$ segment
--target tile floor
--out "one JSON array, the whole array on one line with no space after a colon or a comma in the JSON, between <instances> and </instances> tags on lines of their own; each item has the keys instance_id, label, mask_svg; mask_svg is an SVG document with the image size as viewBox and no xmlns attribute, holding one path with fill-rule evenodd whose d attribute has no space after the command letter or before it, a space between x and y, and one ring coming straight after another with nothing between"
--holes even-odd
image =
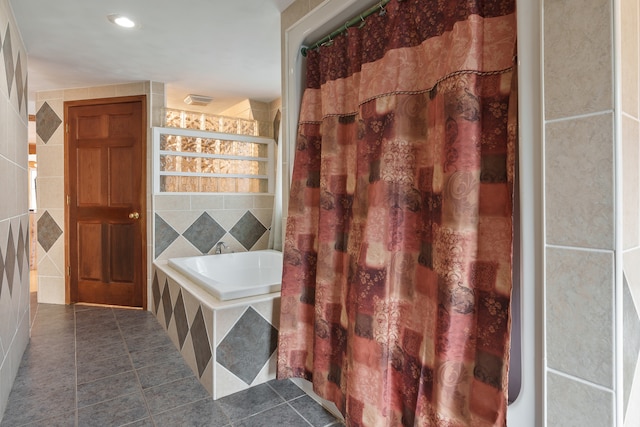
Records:
<instances>
[{"instance_id":1,"label":"tile floor","mask_svg":"<svg viewBox=\"0 0 640 427\"><path fill-rule=\"evenodd\" d=\"M37 304L30 343L24 355L0 426L163 426L302 427L339 426L343 425L290 381L274 381L213 401L184 362L179 353L153 315L145 311L83 306L68 306Z\"/></svg>"}]
</instances>

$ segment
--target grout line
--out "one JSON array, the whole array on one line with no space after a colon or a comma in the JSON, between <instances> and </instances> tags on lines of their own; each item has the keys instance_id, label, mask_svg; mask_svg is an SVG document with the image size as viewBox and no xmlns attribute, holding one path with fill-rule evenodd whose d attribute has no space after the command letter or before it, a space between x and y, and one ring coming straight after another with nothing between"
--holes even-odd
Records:
<instances>
[{"instance_id":1,"label":"grout line","mask_svg":"<svg viewBox=\"0 0 640 427\"><path fill-rule=\"evenodd\" d=\"M615 250L611 249L605 249L591 248L575 246L564 245L550 244L545 244L546 248L562 249L567 250L574 250L576 251L587 252L605 254L613 254Z\"/></svg>"},{"instance_id":2,"label":"grout line","mask_svg":"<svg viewBox=\"0 0 640 427\"><path fill-rule=\"evenodd\" d=\"M147 410L148 418L153 426L156 426L155 421L152 414L143 388L136 368L133 362L129 348L119 321L112 307L111 310L114 316L116 325L120 333L121 338L123 342L130 362L133 369L134 374L136 378L138 387L144 402Z\"/></svg>"},{"instance_id":3,"label":"grout line","mask_svg":"<svg viewBox=\"0 0 640 427\"><path fill-rule=\"evenodd\" d=\"M594 388L610 393L614 393L613 389L598 384L584 379L564 372L558 370L547 366L547 371L553 373L557 375Z\"/></svg>"},{"instance_id":4,"label":"grout line","mask_svg":"<svg viewBox=\"0 0 640 427\"><path fill-rule=\"evenodd\" d=\"M615 110L609 109L599 111L590 113L580 114L564 117L550 119L546 119L545 122L547 124L551 124L570 121L575 120L590 118L598 116L613 114Z\"/></svg>"},{"instance_id":5,"label":"grout line","mask_svg":"<svg viewBox=\"0 0 640 427\"><path fill-rule=\"evenodd\" d=\"M289 401L287 401L286 404L296 413L305 421L311 426L314 427L314 425L308 420L298 411L291 405ZM301 397L303 396L299 396L299 398ZM293 400L295 400L294 398Z\"/></svg>"},{"instance_id":6,"label":"grout line","mask_svg":"<svg viewBox=\"0 0 640 427\"><path fill-rule=\"evenodd\" d=\"M75 426L79 426L78 401L78 359L77 354L78 350L77 341L77 321L76 308L73 304L73 308L74 342L73 341L74 349L74 368L75 382L74 380L75 386Z\"/></svg>"}]
</instances>

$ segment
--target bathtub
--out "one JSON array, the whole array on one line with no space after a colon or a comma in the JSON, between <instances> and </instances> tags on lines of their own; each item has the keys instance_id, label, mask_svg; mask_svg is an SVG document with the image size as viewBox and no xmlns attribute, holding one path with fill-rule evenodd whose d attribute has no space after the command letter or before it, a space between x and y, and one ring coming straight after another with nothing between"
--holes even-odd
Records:
<instances>
[{"instance_id":1,"label":"bathtub","mask_svg":"<svg viewBox=\"0 0 640 427\"><path fill-rule=\"evenodd\" d=\"M282 253L274 250L263 250L248 252L176 258L169 259L168 264L205 289L217 298L222 301L271 293L280 291L282 274Z\"/></svg>"},{"instance_id":2,"label":"bathtub","mask_svg":"<svg viewBox=\"0 0 640 427\"><path fill-rule=\"evenodd\" d=\"M282 254L276 250L261 251L179 258L154 261L149 306L156 319L165 330L189 367L215 400L275 379L277 355L277 332L279 327Z\"/></svg>"}]
</instances>

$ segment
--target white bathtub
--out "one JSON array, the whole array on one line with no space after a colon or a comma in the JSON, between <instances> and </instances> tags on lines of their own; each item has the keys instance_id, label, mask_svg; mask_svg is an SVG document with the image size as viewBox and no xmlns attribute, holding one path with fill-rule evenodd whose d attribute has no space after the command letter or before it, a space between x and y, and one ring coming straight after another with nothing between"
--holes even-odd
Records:
<instances>
[{"instance_id":1,"label":"white bathtub","mask_svg":"<svg viewBox=\"0 0 640 427\"><path fill-rule=\"evenodd\" d=\"M279 292L281 288L282 270L282 253L274 250L263 250L247 252L177 258L169 259L168 264L198 285L204 288L221 301Z\"/></svg>"}]
</instances>

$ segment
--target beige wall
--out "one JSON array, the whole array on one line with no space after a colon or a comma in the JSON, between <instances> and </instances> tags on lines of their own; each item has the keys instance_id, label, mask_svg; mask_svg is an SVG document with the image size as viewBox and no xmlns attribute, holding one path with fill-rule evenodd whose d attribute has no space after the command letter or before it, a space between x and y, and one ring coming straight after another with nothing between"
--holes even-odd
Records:
<instances>
[{"instance_id":1,"label":"beige wall","mask_svg":"<svg viewBox=\"0 0 640 427\"><path fill-rule=\"evenodd\" d=\"M549 426L580 425L589 426L612 425L640 426L640 413L637 405L628 403L640 400L640 383L636 369L640 347L640 325L638 314L640 303L640 181L638 41L639 0L595 0L589 2L571 0L562 2L544 1L544 44L546 248L547 420ZM614 261L622 256L625 280ZM622 339L622 355L617 351L616 332ZM613 35L620 31L622 41L617 45ZM616 99L615 83L620 85L620 99ZM621 68L617 70L615 60L619 51ZM616 296L621 296L622 307L616 304ZM622 317L624 324L616 323L616 316ZM621 182L616 182L616 173L622 177ZM617 412L616 405L621 405L622 413Z\"/></svg>"},{"instance_id":2,"label":"beige wall","mask_svg":"<svg viewBox=\"0 0 640 427\"><path fill-rule=\"evenodd\" d=\"M594 426L615 425L615 348L614 333L615 245L614 118L613 31L612 0L597 0L586 2L580 0L556 1L546 0L544 6L544 116L546 251L546 346L547 425L560 427L569 425Z\"/></svg>"},{"instance_id":3,"label":"beige wall","mask_svg":"<svg viewBox=\"0 0 640 427\"><path fill-rule=\"evenodd\" d=\"M8 397L24 351L29 339L29 287L28 244L29 222L27 202L28 169L27 152L27 102L26 98L27 54L7 0L0 0L0 33L3 44L0 48L0 140L0 218L0 420L6 407ZM8 83L7 74L9 69L14 74Z\"/></svg>"}]
</instances>

